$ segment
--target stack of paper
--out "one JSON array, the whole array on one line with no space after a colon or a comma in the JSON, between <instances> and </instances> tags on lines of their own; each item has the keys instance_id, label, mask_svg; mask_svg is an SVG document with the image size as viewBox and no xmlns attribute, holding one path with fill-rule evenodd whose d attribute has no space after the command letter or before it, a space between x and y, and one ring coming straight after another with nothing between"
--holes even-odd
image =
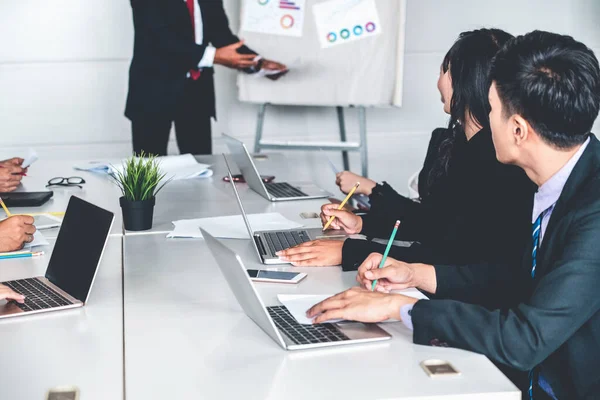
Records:
<instances>
[{"instance_id":1,"label":"stack of paper","mask_svg":"<svg viewBox=\"0 0 600 400\"><path fill-rule=\"evenodd\" d=\"M172 221L176 228L166 236L169 238L202 238L200 228L204 229L216 238L239 239L250 239L248 231L241 215L235 215L233 216L217 217ZM249 222L254 231L277 230L293 229L302 227L302 225L287 219L278 213L266 213L264 214L252 214L248 215Z\"/></svg>"},{"instance_id":2,"label":"stack of paper","mask_svg":"<svg viewBox=\"0 0 600 400\"><path fill-rule=\"evenodd\" d=\"M306 313L311 307L332 296L334 294L320 295L287 295L281 294L276 297L286 307L299 324L311 325L312 323L310 318L306 317ZM427 299L429 298L415 288L394 292L418 299ZM342 321L341 319L327 321L330 323L334 323Z\"/></svg>"},{"instance_id":3,"label":"stack of paper","mask_svg":"<svg viewBox=\"0 0 600 400\"><path fill-rule=\"evenodd\" d=\"M174 180L197 178L206 178L212 176L213 172L210 168L210 165L198 163L194 157L189 153L184 155L157 157L161 170L166 174L166 178ZM99 173L112 174L123 170L123 161L116 162L102 161L95 161L74 165L74 169Z\"/></svg>"}]
</instances>

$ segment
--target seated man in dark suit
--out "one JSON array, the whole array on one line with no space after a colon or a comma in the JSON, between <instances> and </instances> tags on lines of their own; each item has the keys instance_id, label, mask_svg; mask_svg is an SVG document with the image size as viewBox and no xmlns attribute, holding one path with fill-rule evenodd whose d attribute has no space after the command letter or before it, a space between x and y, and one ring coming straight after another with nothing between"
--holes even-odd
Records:
<instances>
[{"instance_id":1,"label":"seated man in dark suit","mask_svg":"<svg viewBox=\"0 0 600 400\"><path fill-rule=\"evenodd\" d=\"M135 31L134 52L129 74L129 87L125 115L131 120L134 153L139 154L143 151L147 154L166 155L171 126L175 123L177 143L181 153L208 154L212 153L211 118L216 116L213 74L213 65L217 64L251 73L261 70L270 71L268 78L276 79L287 72L285 65L262 58L246 46L231 32L222 0L131 0Z\"/></svg>"},{"instance_id":2,"label":"seated man in dark suit","mask_svg":"<svg viewBox=\"0 0 600 400\"><path fill-rule=\"evenodd\" d=\"M492 67L489 96L491 105L490 122L497 157L501 162L520 166L538 187L533 204L531 237L520 265L473 265L453 266L408 264L388 258L383 269L377 269L383 256L372 253L360 267L357 279L365 289L354 288L326 300L310 309L307 314L317 323L336 318L373 322L399 317L413 332L414 343L456 347L481 353L502 366L529 399L599 399L600 392L600 244L600 143L590 131L600 109L600 70L598 61L591 50L571 37L536 31L511 40L497 55ZM389 291L414 286L430 294L431 300L418 300ZM375 292L370 291L373 280L377 280Z\"/></svg>"}]
</instances>

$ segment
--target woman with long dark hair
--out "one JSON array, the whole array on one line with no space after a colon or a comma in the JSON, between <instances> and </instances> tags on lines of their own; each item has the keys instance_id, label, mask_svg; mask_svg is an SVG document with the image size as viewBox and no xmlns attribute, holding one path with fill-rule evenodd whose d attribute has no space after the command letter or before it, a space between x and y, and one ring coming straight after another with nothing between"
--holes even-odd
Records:
<instances>
[{"instance_id":1,"label":"woman with long dark hair","mask_svg":"<svg viewBox=\"0 0 600 400\"><path fill-rule=\"evenodd\" d=\"M331 227L343 229L350 234L360 233L372 238L388 239L396 220L402 221L395 239L414 242L410 247L394 247L391 253L395 258L411 262L445 262L456 263L513 259L519 256L528 233L533 186L521 169L499 163L496 157L489 124L488 75L494 54L513 36L499 29L481 29L462 33L445 56L440 68L438 84L445 112L450 114L449 126L433 131L422 170L419 175L419 202L414 201L399 194L385 182L379 183L345 171L337 176L337 183L345 193L358 181L362 182L359 190L370 197L371 209L366 215L360 217L345 211L337 211L337 204L328 204L322 207L322 220L336 215ZM280 257L297 265L336 265L343 261L343 269L354 269L372 251L382 251L380 244L362 240L348 239L344 243L332 241L313 241L283 252Z\"/></svg>"}]
</instances>

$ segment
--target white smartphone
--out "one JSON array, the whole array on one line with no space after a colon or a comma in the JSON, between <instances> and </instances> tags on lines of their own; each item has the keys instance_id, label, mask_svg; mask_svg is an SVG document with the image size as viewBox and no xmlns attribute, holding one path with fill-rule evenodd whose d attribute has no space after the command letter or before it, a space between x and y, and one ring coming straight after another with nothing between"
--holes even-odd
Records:
<instances>
[{"instance_id":1,"label":"white smartphone","mask_svg":"<svg viewBox=\"0 0 600 400\"><path fill-rule=\"evenodd\" d=\"M286 283L295 284L299 282L307 276L307 273L302 273L282 271L266 270L255 270L251 269L247 270L248 274L252 281L263 282L282 283Z\"/></svg>"}]
</instances>

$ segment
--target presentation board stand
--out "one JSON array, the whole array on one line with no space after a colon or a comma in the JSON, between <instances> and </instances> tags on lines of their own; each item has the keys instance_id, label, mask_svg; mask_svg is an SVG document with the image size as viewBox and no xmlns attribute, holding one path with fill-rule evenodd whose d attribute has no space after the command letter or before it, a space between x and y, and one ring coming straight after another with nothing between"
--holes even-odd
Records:
<instances>
[{"instance_id":1,"label":"presentation board stand","mask_svg":"<svg viewBox=\"0 0 600 400\"><path fill-rule=\"evenodd\" d=\"M357 108L358 113L359 133L359 142L348 142L346 133L344 113L344 108L341 106L336 106L339 128L340 142L309 142L277 141L263 140L263 130L267 106L270 103L262 103L259 107L257 118L257 122L254 149L255 154L264 149L277 150L293 150L316 151L324 150L337 151L342 151L343 167L346 171L350 170L348 152L360 152L361 164L361 175L368 178L367 126L366 115L366 110L364 106L350 106Z\"/></svg>"}]
</instances>

